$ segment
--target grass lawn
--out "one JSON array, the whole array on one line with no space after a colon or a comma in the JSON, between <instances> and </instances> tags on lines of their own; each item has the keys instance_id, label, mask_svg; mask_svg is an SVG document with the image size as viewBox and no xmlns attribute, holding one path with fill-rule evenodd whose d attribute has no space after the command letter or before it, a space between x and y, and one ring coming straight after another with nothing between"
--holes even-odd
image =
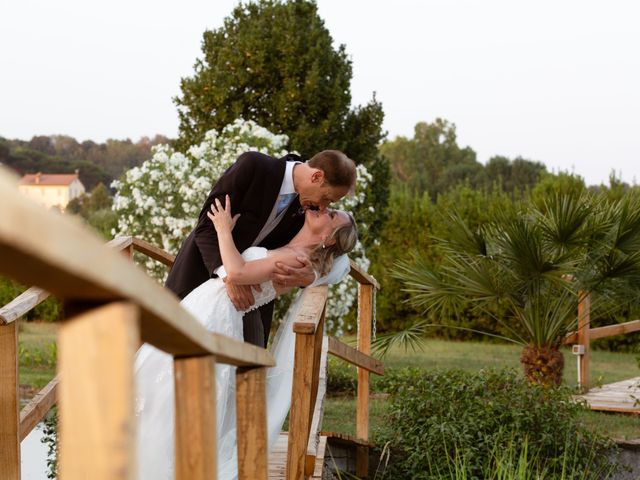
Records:
<instances>
[{"instance_id":1,"label":"grass lawn","mask_svg":"<svg viewBox=\"0 0 640 480\"><path fill-rule=\"evenodd\" d=\"M461 342L430 339L424 341L422 350L405 352L402 348L395 348L384 358L385 368L416 367L427 370L461 369L468 371L475 371L490 367L519 369L520 346L507 344L495 344L480 342ZM591 370L592 386L623 380L640 375L636 358L637 354L600 351L591 351ZM583 416L583 421L592 428L613 438L628 439L640 439L640 415L614 414L588 411ZM355 434L355 399L341 396L329 398L325 407L323 430ZM384 416L387 403L387 399L372 399L370 403L370 438L375 442L376 434L384 425ZM565 361L564 384L573 387L577 385L576 359L568 348L564 350ZM372 374L372 383L375 389L376 376Z\"/></svg>"},{"instance_id":2,"label":"grass lawn","mask_svg":"<svg viewBox=\"0 0 640 480\"><path fill-rule=\"evenodd\" d=\"M520 347L515 345L474 342L458 342L430 339L425 341L423 350L415 352L394 348L384 360L386 368L397 368L411 366L430 370L455 368L472 371L488 367L502 368L506 367L519 368ZM55 375L54 348L57 325L50 323L21 322L19 330L19 342L21 350L20 383L24 388L25 396L29 396L34 387L41 388ZM613 382L640 375L635 354L591 351L591 376L593 385ZM640 416L586 412L583 420L593 428L615 438L631 439L640 437ZM323 430L355 435L355 400L351 397L329 397L325 407ZM370 429L372 441L384 426L384 414L389 401L384 398L372 398L370 404ZM576 359L566 348L565 353L565 382L569 387L576 384ZM376 375L371 375L374 383Z\"/></svg>"},{"instance_id":3,"label":"grass lawn","mask_svg":"<svg viewBox=\"0 0 640 480\"><path fill-rule=\"evenodd\" d=\"M19 383L23 388L24 396L31 397L34 389L43 388L55 375L55 348L57 324L52 323L20 322L18 335L20 356Z\"/></svg>"}]
</instances>

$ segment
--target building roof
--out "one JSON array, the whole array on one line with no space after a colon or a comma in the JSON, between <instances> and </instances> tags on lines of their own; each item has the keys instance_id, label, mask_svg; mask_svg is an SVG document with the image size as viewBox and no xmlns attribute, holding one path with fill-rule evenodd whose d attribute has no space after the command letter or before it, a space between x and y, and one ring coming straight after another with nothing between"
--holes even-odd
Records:
<instances>
[{"instance_id":1,"label":"building roof","mask_svg":"<svg viewBox=\"0 0 640 480\"><path fill-rule=\"evenodd\" d=\"M35 174L27 174L22 177L20 181L20 185L31 185L60 186L69 186L74 180L78 179L78 173L70 174L48 174L39 172Z\"/></svg>"}]
</instances>

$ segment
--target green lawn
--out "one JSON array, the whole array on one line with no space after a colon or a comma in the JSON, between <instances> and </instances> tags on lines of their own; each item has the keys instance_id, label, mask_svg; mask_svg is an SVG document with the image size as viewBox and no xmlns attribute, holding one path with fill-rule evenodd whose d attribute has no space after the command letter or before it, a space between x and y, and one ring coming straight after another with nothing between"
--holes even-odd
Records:
<instances>
[{"instance_id":1,"label":"green lawn","mask_svg":"<svg viewBox=\"0 0 640 480\"><path fill-rule=\"evenodd\" d=\"M20 385L28 388L24 389L25 396L29 397L33 387L38 389L43 387L55 376L55 348L57 324L50 323L20 322L19 327L19 342L20 358L19 381Z\"/></svg>"}]
</instances>

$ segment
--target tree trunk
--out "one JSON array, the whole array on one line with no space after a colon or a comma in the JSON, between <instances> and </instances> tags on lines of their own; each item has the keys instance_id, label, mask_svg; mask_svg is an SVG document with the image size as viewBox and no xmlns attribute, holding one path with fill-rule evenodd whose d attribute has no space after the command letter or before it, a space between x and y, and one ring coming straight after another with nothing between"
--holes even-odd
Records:
<instances>
[{"instance_id":1,"label":"tree trunk","mask_svg":"<svg viewBox=\"0 0 640 480\"><path fill-rule=\"evenodd\" d=\"M558 347L538 347L534 345L528 345L523 348L520 360L523 366L525 375L528 380L533 383L537 383L548 386L557 386L561 384L562 380L564 365L564 358Z\"/></svg>"}]
</instances>

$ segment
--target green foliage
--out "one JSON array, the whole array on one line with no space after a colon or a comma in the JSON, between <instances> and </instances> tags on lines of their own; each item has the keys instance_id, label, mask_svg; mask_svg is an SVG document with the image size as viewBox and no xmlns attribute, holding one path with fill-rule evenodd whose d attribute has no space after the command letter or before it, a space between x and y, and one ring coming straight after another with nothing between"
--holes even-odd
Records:
<instances>
[{"instance_id":1,"label":"green foliage","mask_svg":"<svg viewBox=\"0 0 640 480\"><path fill-rule=\"evenodd\" d=\"M176 145L182 151L201 143L207 131L214 129L219 131L239 118L255 121L269 130L289 137L288 149L299 152L303 158L310 158L313 154L329 148L343 151L358 164L364 164L374 176L369 203L380 213L386 205L388 174L386 160L379 156L377 147L383 136L382 128L383 114L382 106L374 97L367 105L351 108L350 87L353 70L344 45L333 48L333 40L318 12L316 3L309 0L260 0L238 5L226 19L223 28L204 32L202 46L203 57L196 61L194 75L181 80L181 95L175 99L180 117L180 137ZM373 239L385 218L376 214L360 219L369 226L368 236Z\"/></svg>"},{"instance_id":2,"label":"green foliage","mask_svg":"<svg viewBox=\"0 0 640 480\"><path fill-rule=\"evenodd\" d=\"M108 189L100 182L89 194L84 194L71 200L65 209L65 213L75 214L81 217L95 230L105 239L112 239L112 230L116 228L118 223L118 219L117 212L112 210L113 200L109 193Z\"/></svg>"},{"instance_id":3,"label":"green foliage","mask_svg":"<svg viewBox=\"0 0 640 480\"><path fill-rule=\"evenodd\" d=\"M48 479L55 480L58 476L58 415L57 406L54 406L45 417L44 422L43 435L41 442L47 446L47 470L46 474Z\"/></svg>"},{"instance_id":4,"label":"green foliage","mask_svg":"<svg viewBox=\"0 0 640 480\"><path fill-rule=\"evenodd\" d=\"M57 345L55 342L49 344L44 347L20 344L18 349L19 361L20 366L33 369L34 368L55 369L57 364Z\"/></svg>"},{"instance_id":5,"label":"green foliage","mask_svg":"<svg viewBox=\"0 0 640 480\"><path fill-rule=\"evenodd\" d=\"M616 306L615 299L637 294L640 283L640 198L628 197L621 201L612 203L573 189L569 194L555 194L524 206L518 212L502 212L485 225L475 229L455 213L449 216L447 235L437 241L444 258L438 266L423 255L417 255L411 260L399 262L394 274L405 283L405 290L411 294L413 306L435 313L441 318L457 316L469 306L489 316L500 310L508 315L494 316L512 339L520 343L544 347L558 346L565 335L576 327L576 308L582 295L593 292L601 305Z\"/></svg>"},{"instance_id":6,"label":"green foliage","mask_svg":"<svg viewBox=\"0 0 640 480\"><path fill-rule=\"evenodd\" d=\"M379 244L370 250L372 260L371 271L383 287L377 296L378 332L384 332L407 328L423 317L422 311L409 303L410 296L403 288L402 282L392 275L391 267L397 260L411 258L411 252L419 252L433 264L440 264L442 253L437 247L436 238L445 238L449 235L448 214L455 209L473 229L490 221L502 212L514 212L519 202L503 191L497 186L485 189L474 189L465 184L459 184L440 196L434 204L427 194L416 195L407 188L393 188L387 211L388 219L381 232ZM437 321L443 325L456 325L496 333L505 333L492 317L467 310L457 319L446 317L439 317ZM480 335L447 328L433 328L429 333L450 338L472 338Z\"/></svg>"},{"instance_id":7,"label":"green foliage","mask_svg":"<svg viewBox=\"0 0 640 480\"><path fill-rule=\"evenodd\" d=\"M475 188L488 188L498 184L503 191L510 193L524 191L537 183L546 170L543 164L518 157L513 160L500 156L492 157L485 167L477 161L475 152L469 147L462 148L458 145L455 125L443 119L438 118L432 123L421 122L416 125L413 139L398 137L381 145L380 150L390 161L392 173L392 183L394 187L402 186L419 195L427 191L434 201L441 195L463 182Z\"/></svg>"},{"instance_id":8,"label":"green foliage","mask_svg":"<svg viewBox=\"0 0 640 480\"><path fill-rule=\"evenodd\" d=\"M91 141L78 142L72 137L61 135L52 136L34 136L30 141L0 139L0 163L10 167L20 174L40 172L51 173L73 173L77 168L80 172L80 179L88 191L100 183L108 184L126 169L138 165L149 156L153 145L169 142L167 138L158 135L152 139L144 137L134 144L130 139L122 140L108 139L104 144Z\"/></svg>"},{"instance_id":9,"label":"green foliage","mask_svg":"<svg viewBox=\"0 0 640 480\"><path fill-rule=\"evenodd\" d=\"M511 371L484 371L469 373L454 370L443 372L421 372L416 369L407 369L389 376L385 387L392 395L386 421L390 429L383 432L380 442L390 441L392 448L392 461L388 471L389 478L514 478L486 476L497 468L496 452L504 452L509 454L501 460L518 459L524 454L530 468L546 472L549 478L599 479L608 454L613 448L611 442L585 429L577 419L584 407L572 401L570 391L563 389L552 389L530 384ZM457 469L465 472L463 477L449 476Z\"/></svg>"},{"instance_id":10,"label":"green foliage","mask_svg":"<svg viewBox=\"0 0 640 480\"><path fill-rule=\"evenodd\" d=\"M357 372L355 367L339 359L330 356L328 359L327 388L327 393L330 395L337 395L341 394L348 395L353 395L357 388Z\"/></svg>"}]
</instances>

